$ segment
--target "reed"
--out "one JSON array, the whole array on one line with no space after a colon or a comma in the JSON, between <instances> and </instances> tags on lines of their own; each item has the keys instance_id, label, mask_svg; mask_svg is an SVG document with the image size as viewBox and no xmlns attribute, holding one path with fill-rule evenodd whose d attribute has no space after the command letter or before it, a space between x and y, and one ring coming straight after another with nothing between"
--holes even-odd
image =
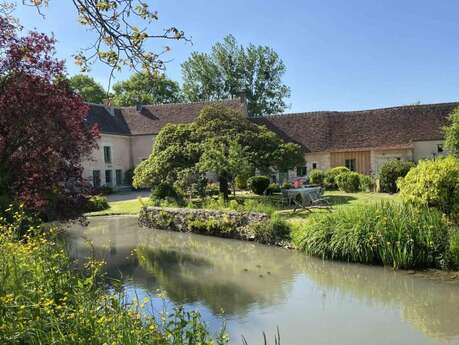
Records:
<instances>
[{"instance_id":1,"label":"reed","mask_svg":"<svg viewBox=\"0 0 459 345\"><path fill-rule=\"evenodd\" d=\"M449 239L455 232L444 218L441 213L431 209L414 207L400 203L384 202L367 205L362 205L345 208L339 208L331 214L314 214L302 225L298 226L293 237L295 244L309 254L323 258L370 264L378 264L389 265L395 268L419 268L423 267L440 268L446 268L452 264Z\"/></svg>"}]
</instances>

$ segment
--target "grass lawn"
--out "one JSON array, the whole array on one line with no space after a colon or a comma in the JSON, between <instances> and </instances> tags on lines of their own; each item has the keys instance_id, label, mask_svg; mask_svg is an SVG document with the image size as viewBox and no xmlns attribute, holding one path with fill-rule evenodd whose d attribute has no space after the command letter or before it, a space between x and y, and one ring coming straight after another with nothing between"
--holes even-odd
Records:
<instances>
[{"instance_id":1,"label":"grass lawn","mask_svg":"<svg viewBox=\"0 0 459 345\"><path fill-rule=\"evenodd\" d=\"M134 199L130 200L118 201L109 202L109 208L105 210L101 211L86 213L85 216L96 216L111 215L115 215L138 214L140 210L143 205L148 203L149 198L143 198L139 199Z\"/></svg>"},{"instance_id":2,"label":"grass lawn","mask_svg":"<svg viewBox=\"0 0 459 345\"><path fill-rule=\"evenodd\" d=\"M393 195L382 193L348 193L337 191L325 192L325 195L330 201L334 207L348 207L367 204L373 202L387 201L394 200L398 200L398 195ZM139 199L134 199L130 200L109 202L110 208L102 211L93 212L85 214L89 216L116 215L127 214L138 214L143 204L147 204L149 200L148 198L143 198ZM294 221L298 221L307 218L309 212L303 211L298 211L294 213L292 210L281 210L280 207L277 213L279 214L285 219ZM237 193L237 198L243 199L266 200L266 197L262 196L258 196L247 192ZM314 209L313 212L325 212L327 211Z\"/></svg>"}]
</instances>

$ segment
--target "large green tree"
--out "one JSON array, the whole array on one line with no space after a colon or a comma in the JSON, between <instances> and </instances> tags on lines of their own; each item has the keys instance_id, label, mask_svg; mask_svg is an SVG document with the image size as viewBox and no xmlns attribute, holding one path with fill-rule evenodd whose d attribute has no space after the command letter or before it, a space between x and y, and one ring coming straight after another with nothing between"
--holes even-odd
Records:
<instances>
[{"instance_id":1,"label":"large green tree","mask_svg":"<svg viewBox=\"0 0 459 345\"><path fill-rule=\"evenodd\" d=\"M251 116L259 116L281 112L286 108L286 99L290 94L290 89L281 81L286 70L286 66L275 51L271 47L251 45L247 47L240 46L232 35L227 35L223 41L215 44L209 54L196 52L182 65L183 85L183 91L186 99L190 101L215 100L239 96L243 92L247 98L248 111Z\"/></svg>"},{"instance_id":2,"label":"large green tree","mask_svg":"<svg viewBox=\"0 0 459 345\"><path fill-rule=\"evenodd\" d=\"M182 97L180 87L178 83L169 79L164 74L153 75L145 73L135 73L127 80L116 83L113 87L114 96L113 101L114 104L120 106L131 106L137 103L147 104L162 103L176 103L181 101Z\"/></svg>"},{"instance_id":3,"label":"large green tree","mask_svg":"<svg viewBox=\"0 0 459 345\"><path fill-rule=\"evenodd\" d=\"M81 74L72 76L69 80L70 87L84 99L84 101L92 103L102 104L105 98L107 98L107 94L104 90L102 86L98 83L91 77Z\"/></svg>"},{"instance_id":4,"label":"large green tree","mask_svg":"<svg viewBox=\"0 0 459 345\"><path fill-rule=\"evenodd\" d=\"M152 187L162 182L177 184L181 178L190 176L190 172L204 174L207 170L217 173L222 193L227 200L229 192L229 183L239 174L245 174L247 169L257 169L265 173L273 169L287 169L304 163L303 153L299 145L283 142L281 138L263 126L259 126L251 122L238 111L221 105L212 105L203 108L196 120L190 124L170 124L164 127L155 139L150 157L136 168L134 178L134 186Z\"/></svg>"},{"instance_id":5,"label":"large green tree","mask_svg":"<svg viewBox=\"0 0 459 345\"><path fill-rule=\"evenodd\" d=\"M455 157L459 158L459 108L456 108L449 118L448 124L445 128L445 143L447 148Z\"/></svg>"}]
</instances>

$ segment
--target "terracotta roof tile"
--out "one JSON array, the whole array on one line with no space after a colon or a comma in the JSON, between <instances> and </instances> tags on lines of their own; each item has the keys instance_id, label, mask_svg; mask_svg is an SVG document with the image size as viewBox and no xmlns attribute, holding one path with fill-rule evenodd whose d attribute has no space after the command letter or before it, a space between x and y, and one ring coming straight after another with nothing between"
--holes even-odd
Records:
<instances>
[{"instance_id":1,"label":"terracotta roof tile","mask_svg":"<svg viewBox=\"0 0 459 345\"><path fill-rule=\"evenodd\" d=\"M418 105L349 112L319 112L275 115L252 119L256 124L263 124L280 135L286 140L298 143L308 152L335 151L350 149L385 147L407 147L415 141L440 140L443 138L442 128L446 123L448 115L457 107L459 103L444 103L440 104Z\"/></svg>"}]
</instances>

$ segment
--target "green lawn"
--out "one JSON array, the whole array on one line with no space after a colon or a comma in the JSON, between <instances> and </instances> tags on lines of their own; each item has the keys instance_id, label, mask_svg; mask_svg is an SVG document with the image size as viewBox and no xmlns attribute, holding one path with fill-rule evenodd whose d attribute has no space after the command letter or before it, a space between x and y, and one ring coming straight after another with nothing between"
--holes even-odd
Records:
<instances>
[{"instance_id":1,"label":"green lawn","mask_svg":"<svg viewBox=\"0 0 459 345\"><path fill-rule=\"evenodd\" d=\"M381 193L348 193L337 191L333 191L331 192L326 192L325 195L330 201L334 207L349 207L357 205L367 204L371 202L387 201L392 200L398 200L398 195L393 195ZM149 198L142 198L141 200L137 199L122 201L109 202L110 208L106 210L88 213L87 216L115 215L126 214L138 214L143 204L148 204ZM309 213L305 211L298 211L294 213L290 210L283 210L279 209L278 211L281 216L286 219L295 219L297 220L306 218ZM243 199L266 200L266 197L256 195L248 193L238 193L237 198ZM314 210L314 212L326 212L323 210Z\"/></svg>"},{"instance_id":2,"label":"green lawn","mask_svg":"<svg viewBox=\"0 0 459 345\"><path fill-rule=\"evenodd\" d=\"M138 214L140 210L143 205L141 204L147 204L150 198L142 198L140 199L135 199L123 201L119 201L109 202L110 208L102 211L93 212L85 214L87 216L96 216L111 215L115 215Z\"/></svg>"}]
</instances>

